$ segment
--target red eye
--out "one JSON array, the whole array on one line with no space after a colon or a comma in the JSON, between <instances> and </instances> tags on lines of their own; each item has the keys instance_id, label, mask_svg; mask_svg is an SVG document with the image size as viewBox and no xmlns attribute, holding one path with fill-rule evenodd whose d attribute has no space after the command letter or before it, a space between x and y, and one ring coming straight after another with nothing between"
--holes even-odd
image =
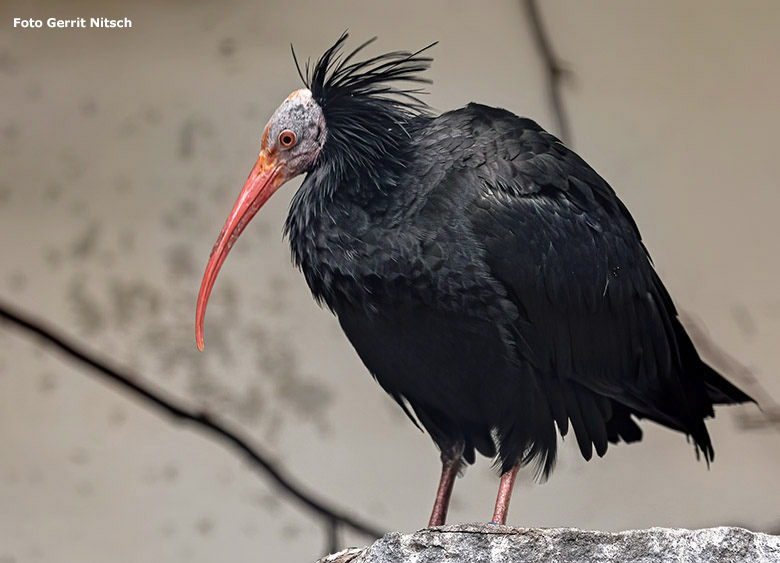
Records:
<instances>
[{"instance_id":1,"label":"red eye","mask_svg":"<svg viewBox=\"0 0 780 563\"><path fill-rule=\"evenodd\" d=\"M285 148L289 148L293 146L296 142L296 138L295 133L289 130L285 130L280 133L279 138L279 142L281 146Z\"/></svg>"}]
</instances>

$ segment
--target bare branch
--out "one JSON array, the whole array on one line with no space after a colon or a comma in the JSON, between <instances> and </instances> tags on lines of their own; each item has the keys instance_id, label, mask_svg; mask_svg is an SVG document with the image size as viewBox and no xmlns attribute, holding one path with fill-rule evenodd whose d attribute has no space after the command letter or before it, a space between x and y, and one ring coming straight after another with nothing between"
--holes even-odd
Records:
<instances>
[{"instance_id":1,"label":"bare branch","mask_svg":"<svg viewBox=\"0 0 780 563\"><path fill-rule=\"evenodd\" d=\"M560 138L567 144L571 142L569 121L563 104L561 92L561 81L569 71L560 62L553 50L549 37L542 21L536 0L521 0L529 21L534 40L545 67L548 94L551 107L556 119Z\"/></svg>"},{"instance_id":2,"label":"bare branch","mask_svg":"<svg viewBox=\"0 0 780 563\"><path fill-rule=\"evenodd\" d=\"M252 466L260 470L285 493L299 501L306 508L322 519L328 535L328 541L331 545L337 538L336 529L342 525L368 537L377 538L384 534L379 528L347 513L315 496L296 483L279 468L269 461L267 456L247 438L241 436L239 432L204 412L191 411L175 399L115 367L58 333L41 322L0 303L0 317L18 327L30 332L68 356L87 365L103 378L139 399L146 405L181 422L185 422L222 443L230 446L238 453L245 455Z\"/></svg>"}]
</instances>

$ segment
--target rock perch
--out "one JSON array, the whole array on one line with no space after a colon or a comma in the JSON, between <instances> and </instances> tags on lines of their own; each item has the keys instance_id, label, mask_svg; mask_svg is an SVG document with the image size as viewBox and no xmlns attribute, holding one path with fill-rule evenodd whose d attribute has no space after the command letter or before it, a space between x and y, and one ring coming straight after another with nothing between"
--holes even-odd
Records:
<instances>
[{"instance_id":1,"label":"rock perch","mask_svg":"<svg viewBox=\"0 0 780 563\"><path fill-rule=\"evenodd\" d=\"M724 527L696 530L657 528L612 533L565 528L546 529L524 528L478 524L469 524L426 529L410 534L390 533L366 548L351 548L322 559L317 563L511 563L745 563L780 563L780 536L752 532L742 528Z\"/></svg>"}]
</instances>

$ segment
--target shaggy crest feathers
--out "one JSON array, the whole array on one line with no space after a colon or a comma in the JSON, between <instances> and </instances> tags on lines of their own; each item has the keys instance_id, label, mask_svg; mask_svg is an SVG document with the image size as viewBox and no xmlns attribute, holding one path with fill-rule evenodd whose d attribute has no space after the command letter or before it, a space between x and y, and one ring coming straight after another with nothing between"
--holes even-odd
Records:
<instances>
[{"instance_id":1,"label":"shaggy crest feathers","mask_svg":"<svg viewBox=\"0 0 780 563\"><path fill-rule=\"evenodd\" d=\"M425 92L415 84L428 84L430 80L420 77L420 73L428 69L433 58L420 55L436 43L431 44L416 52L394 51L359 61L353 59L377 38L369 40L345 55L343 49L349 34L345 32L311 67L308 59L302 69L293 50L293 57L300 77L322 109L326 121L327 135L321 158L336 172L339 179L343 181L351 174L358 174L362 179L379 186L376 165L380 162L391 166L400 162L388 162L396 157L409 135L407 127L411 120L428 115L430 107L417 97Z\"/></svg>"},{"instance_id":2,"label":"shaggy crest feathers","mask_svg":"<svg viewBox=\"0 0 780 563\"><path fill-rule=\"evenodd\" d=\"M345 32L317 61L312 69L308 60L302 70L293 49L293 55L299 75L323 109L345 97L363 96L392 103L404 110L427 110L427 105L416 96L425 92L420 88L401 88L393 86L391 82L432 83L429 79L421 78L418 74L428 69L433 59L419 55L434 46L435 42L415 52L397 51L387 53L357 62L351 62L360 52L375 41L375 37L360 45L345 57L341 51L349 35Z\"/></svg>"}]
</instances>

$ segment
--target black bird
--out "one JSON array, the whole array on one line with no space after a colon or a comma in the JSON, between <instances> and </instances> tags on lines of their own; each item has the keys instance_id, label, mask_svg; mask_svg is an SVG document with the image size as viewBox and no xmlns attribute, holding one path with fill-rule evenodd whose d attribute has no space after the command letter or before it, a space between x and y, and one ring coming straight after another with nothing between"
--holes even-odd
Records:
<instances>
[{"instance_id":1,"label":"black bird","mask_svg":"<svg viewBox=\"0 0 780 563\"><path fill-rule=\"evenodd\" d=\"M635 222L609 185L580 157L535 122L501 109L475 104L435 116L418 97L421 72L433 61L422 52L392 52L360 61L355 58L370 41L345 55L346 33L313 64L297 70L306 87L290 94L266 125L258 159L212 251L197 300L196 341L202 350L205 308L218 271L240 233L262 205L286 181L304 172L307 176L292 201L285 227L295 265L302 271L315 299L331 310L371 374L415 423L426 429L441 452L442 474L430 525L444 524L454 480L463 462L474 463L476 452L498 461L502 474L493 522L504 524L517 468L533 461L542 480L554 469L558 432L564 437L571 426L584 459L605 455L609 443L641 441L642 433L637 421L643 418L688 435L709 464L715 453L704 420L714 415L713 406L753 400L701 360L680 321L673 302L654 269Z\"/></svg>"}]
</instances>

